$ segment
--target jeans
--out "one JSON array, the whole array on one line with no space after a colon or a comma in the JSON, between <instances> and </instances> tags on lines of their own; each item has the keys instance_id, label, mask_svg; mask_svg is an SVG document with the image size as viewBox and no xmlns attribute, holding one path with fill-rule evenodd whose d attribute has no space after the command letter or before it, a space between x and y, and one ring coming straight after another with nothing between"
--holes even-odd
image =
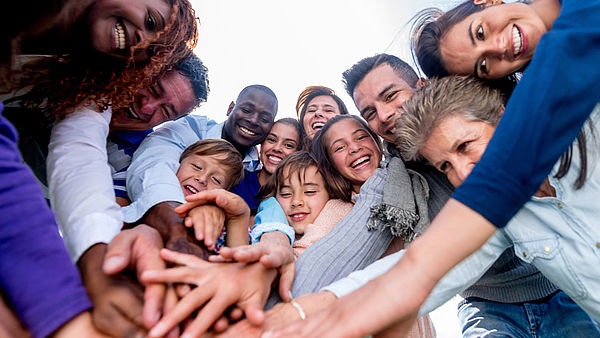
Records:
<instances>
[{"instance_id":1,"label":"jeans","mask_svg":"<svg viewBox=\"0 0 600 338\"><path fill-rule=\"evenodd\" d=\"M575 337L600 337L600 329L597 323L563 292L560 291L542 300L526 303L511 304L488 301L477 297L471 297L464 300L459 304L458 315L459 321L462 328L463 337L469 338L482 337Z\"/></svg>"}]
</instances>

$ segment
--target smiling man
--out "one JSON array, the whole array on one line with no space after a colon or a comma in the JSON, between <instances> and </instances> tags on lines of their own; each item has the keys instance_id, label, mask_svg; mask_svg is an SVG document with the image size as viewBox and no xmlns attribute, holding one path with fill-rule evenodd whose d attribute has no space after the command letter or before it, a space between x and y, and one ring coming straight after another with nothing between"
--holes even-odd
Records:
<instances>
[{"instance_id":1,"label":"smiling man","mask_svg":"<svg viewBox=\"0 0 600 338\"><path fill-rule=\"evenodd\" d=\"M244 169L248 171L255 171L259 169L258 150L254 147L265 139L272 125L277 112L278 102L274 92L267 87L260 85L251 85L242 90L235 101L230 104L227 110L227 120L219 124L202 116L188 116L176 121L168 123L162 128L148 136L135 154L133 162L127 173L127 189L134 203L123 209L125 222L136 222L141 220L157 229L161 234L167 247L207 258L208 253L203 245L197 243L184 226L181 220L172 209L185 201L178 181L175 175L180 155L186 147L200 139L222 138L230 142L242 154Z\"/></svg>"}]
</instances>

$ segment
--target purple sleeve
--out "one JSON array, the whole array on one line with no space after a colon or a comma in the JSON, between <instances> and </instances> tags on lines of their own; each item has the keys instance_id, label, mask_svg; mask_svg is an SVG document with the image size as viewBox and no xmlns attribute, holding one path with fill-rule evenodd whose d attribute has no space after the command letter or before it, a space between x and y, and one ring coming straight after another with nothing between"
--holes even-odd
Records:
<instances>
[{"instance_id":1,"label":"purple sleeve","mask_svg":"<svg viewBox=\"0 0 600 338\"><path fill-rule=\"evenodd\" d=\"M17 138L15 130L4 117L0 116L0 285L21 320L35 337L43 337L47 336L76 315L90 308L91 304L77 270L72 263L60 236L54 218L30 169L22 164L16 143ZM3 108L0 102L0 113Z\"/></svg>"},{"instance_id":2,"label":"purple sleeve","mask_svg":"<svg viewBox=\"0 0 600 338\"><path fill-rule=\"evenodd\" d=\"M481 215L498 227L503 227L537 190L556 162L572 143L600 99L600 3L595 1L564 0L561 12L550 31L543 35L536 49L534 57L512 95L494 135L481 159L467 179L455 192L453 197Z\"/></svg>"}]
</instances>

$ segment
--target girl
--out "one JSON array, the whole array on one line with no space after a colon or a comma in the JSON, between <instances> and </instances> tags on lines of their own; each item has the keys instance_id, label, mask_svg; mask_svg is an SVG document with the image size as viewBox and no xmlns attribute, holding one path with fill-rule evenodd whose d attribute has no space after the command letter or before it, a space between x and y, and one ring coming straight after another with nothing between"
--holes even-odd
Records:
<instances>
[{"instance_id":1,"label":"girl","mask_svg":"<svg viewBox=\"0 0 600 338\"><path fill-rule=\"evenodd\" d=\"M307 88L299 95L296 106L296 109L301 128L301 135L304 139L306 148L310 150L310 143L313 139L317 131L323 127L328 120L337 115L347 115L348 111L342 100L338 97L332 89L322 86L312 86Z\"/></svg>"}]
</instances>

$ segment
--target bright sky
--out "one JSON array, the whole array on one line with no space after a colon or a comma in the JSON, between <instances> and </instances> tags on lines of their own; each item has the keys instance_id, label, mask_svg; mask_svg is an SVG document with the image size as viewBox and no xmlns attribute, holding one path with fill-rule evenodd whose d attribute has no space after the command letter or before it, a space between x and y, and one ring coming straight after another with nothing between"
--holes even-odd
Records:
<instances>
[{"instance_id":1,"label":"bright sky","mask_svg":"<svg viewBox=\"0 0 600 338\"><path fill-rule=\"evenodd\" d=\"M332 88L343 99L351 113L358 114L350 97L346 94L341 81L342 72L361 59L382 52L396 55L413 65L409 48L410 18L421 9L433 6L446 10L457 4L461 0L309 0L297 1L273 0L229 0L209 1L191 0L201 23L198 46L195 51L208 67L211 91L207 102L193 113L205 115L219 122L223 121L229 104L245 86L252 84L268 85L279 98L279 110L277 118L296 117L295 106L298 95L306 86L323 85ZM432 314L439 338L460 337L456 317L457 297Z\"/></svg>"},{"instance_id":2,"label":"bright sky","mask_svg":"<svg viewBox=\"0 0 600 338\"><path fill-rule=\"evenodd\" d=\"M193 113L205 115L219 122L225 120L225 113L229 104L245 86L252 84L262 84L271 88L279 98L279 110L277 118L296 117L295 106L298 95L306 86L323 85L332 88L344 101L351 112L358 114L350 97L346 94L341 81L342 72L361 59L382 52L393 54L412 64L409 47L410 18L421 9L433 6L449 9L456 4L457 0L312 0L294 1L268 0L231 0L209 1L191 0L201 23L199 30L199 42L195 52L208 67L211 91L207 102Z\"/></svg>"}]
</instances>

